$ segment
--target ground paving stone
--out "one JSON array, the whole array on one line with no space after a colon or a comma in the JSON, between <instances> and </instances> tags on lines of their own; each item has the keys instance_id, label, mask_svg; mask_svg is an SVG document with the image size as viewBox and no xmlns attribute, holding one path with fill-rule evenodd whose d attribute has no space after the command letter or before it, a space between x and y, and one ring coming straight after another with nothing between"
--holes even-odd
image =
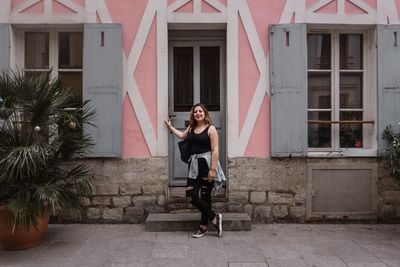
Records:
<instances>
[{"instance_id":1,"label":"ground paving stone","mask_svg":"<svg viewBox=\"0 0 400 267\"><path fill-rule=\"evenodd\" d=\"M322 266L337 267L345 266L388 267L400 266L400 225L326 224L265 224L253 225L252 232L233 232L225 231L223 238L217 238L214 231L199 239L191 239L192 232L183 231L177 232L145 232L144 224L105 225L71 224L72 225L50 225L43 242L40 246L24 251L8 251L0 250L0 266L113 266L157 267L184 266L262 267L292 267L318 267Z\"/></svg>"}]
</instances>

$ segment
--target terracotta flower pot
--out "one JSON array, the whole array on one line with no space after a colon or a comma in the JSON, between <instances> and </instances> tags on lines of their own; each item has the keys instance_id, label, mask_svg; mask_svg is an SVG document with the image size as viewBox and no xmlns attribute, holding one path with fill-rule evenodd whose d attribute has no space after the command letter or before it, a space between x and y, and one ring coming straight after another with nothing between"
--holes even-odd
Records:
<instances>
[{"instance_id":1,"label":"terracotta flower pot","mask_svg":"<svg viewBox=\"0 0 400 267\"><path fill-rule=\"evenodd\" d=\"M4 206L0 206L0 248L7 250L16 250L27 249L39 245L43 240L45 232L47 229L50 215L48 212L41 217L37 218L38 222L37 230L35 227L31 226L29 228L18 230L16 229L13 234L12 227L7 224L5 215Z\"/></svg>"}]
</instances>

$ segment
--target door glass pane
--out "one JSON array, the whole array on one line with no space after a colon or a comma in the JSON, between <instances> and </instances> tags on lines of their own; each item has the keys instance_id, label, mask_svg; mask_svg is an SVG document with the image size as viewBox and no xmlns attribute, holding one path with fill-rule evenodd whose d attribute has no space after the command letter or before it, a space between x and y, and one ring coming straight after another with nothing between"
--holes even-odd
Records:
<instances>
[{"instance_id":1,"label":"door glass pane","mask_svg":"<svg viewBox=\"0 0 400 267\"><path fill-rule=\"evenodd\" d=\"M363 73L340 73L340 108L363 108L363 103L362 99L363 97L362 90L363 84Z\"/></svg>"},{"instance_id":2,"label":"door glass pane","mask_svg":"<svg viewBox=\"0 0 400 267\"><path fill-rule=\"evenodd\" d=\"M200 102L206 105L209 111L220 111L220 51L219 47L201 47L200 50Z\"/></svg>"},{"instance_id":3,"label":"door glass pane","mask_svg":"<svg viewBox=\"0 0 400 267\"><path fill-rule=\"evenodd\" d=\"M308 109L331 109L331 73L308 73Z\"/></svg>"},{"instance_id":4,"label":"door glass pane","mask_svg":"<svg viewBox=\"0 0 400 267\"><path fill-rule=\"evenodd\" d=\"M49 32L25 32L25 68L30 69L49 69Z\"/></svg>"},{"instance_id":5,"label":"door glass pane","mask_svg":"<svg viewBox=\"0 0 400 267\"><path fill-rule=\"evenodd\" d=\"M311 148L327 148L331 147L331 124L320 124L308 123L308 146ZM331 111L308 111L308 120L314 120L331 121Z\"/></svg>"},{"instance_id":6,"label":"door glass pane","mask_svg":"<svg viewBox=\"0 0 400 267\"><path fill-rule=\"evenodd\" d=\"M308 69L331 69L331 38L330 34L310 34L307 36L308 64Z\"/></svg>"},{"instance_id":7,"label":"door glass pane","mask_svg":"<svg viewBox=\"0 0 400 267\"><path fill-rule=\"evenodd\" d=\"M340 147L344 148L349 147L355 148L359 148L363 147L363 124L340 124ZM340 114L340 120L344 121L363 120L363 111L341 111Z\"/></svg>"},{"instance_id":8,"label":"door glass pane","mask_svg":"<svg viewBox=\"0 0 400 267\"><path fill-rule=\"evenodd\" d=\"M363 36L360 34L340 34L340 69L359 69L357 70L363 69L363 57L362 59L363 51Z\"/></svg>"},{"instance_id":9,"label":"door glass pane","mask_svg":"<svg viewBox=\"0 0 400 267\"><path fill-rule=\"evenodd\" d=\"M174 111L189 111L193 105L193 47L174 47L173 56L174 65L173 69L174 71L173 75L174 75L173 81L174 85Z\"/></svg>"},{"instance_id":10,"label":"door glass pane","mask_svg":"<svg viewBox=\"0 0 400 267\"><path fill-rule=\"evenodd\" d=\"M76 92L81 98L81 103L82 101L82 72L59 72L59 76L61 79L61 85L64 87L68 87L74 89Z\"/></svg>"},{"instance_id":11,"label":"door glass pane","mask_svg":"<svg viewBox=\"0 0 400 267\"><path fill-rule=\"evenodd\" d=\"M59 69L82 69L82 63L83 41L83 36L82 32L59 32Z\"/></svg>"}]
</instances>

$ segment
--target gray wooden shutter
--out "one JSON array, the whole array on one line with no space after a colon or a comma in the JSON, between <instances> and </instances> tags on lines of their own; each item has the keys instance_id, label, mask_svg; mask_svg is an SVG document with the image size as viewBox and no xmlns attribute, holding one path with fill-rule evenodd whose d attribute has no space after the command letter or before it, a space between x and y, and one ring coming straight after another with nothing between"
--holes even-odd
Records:
<instances>
[{"instance_id":1,"label":"gray wooden shutter","mask_svg":"<svg viewBox=\"0 0 400 267\"><path fill-rule=\"evenodd\" d=\"M273 157L298 156L303 156L307 154L308 143L307 138L307 59L306 36L306 24L280 24L280 25L270 25L270 53L269 57L270 61L271 115L271 153Z\"/></svg>"},{"instance_id":2,"label":"gray wooden shutter","mask_svg":"<svg viewBox=\"0 0 400 267\"><path fill-rule=\"evenodd\" d=\"M392 125L392 127L395 131L399 131L400 127L398 124L400 120L400 25L377 25L378 35L378 52L377 56L378 88L378 128L377 132L378 142L378 147L380 151L388 145L386 141L382 139L382 133L387 125Z\"/></svg>"},{"instance_id":3,"label":"gray wooden shutter","mask_svg":"<svg viewBox=\"0 0 400 267\"><path fill-rule=\"evenodd\" d=\"M10 25L8 24L0 23L0 71L7 70L10 66Z\"/></svg>"},{"instance_id":4,"label":"gray wooden shutter","mask_svg":"<svg viewBox=\"0 0 400 267\"><path fill-rule=\"evenodd\" d=\"M86 156L99 157L116 157L121 155L122 101L123 65L122 56L122 36L121 25L117 24L84 24L84 39L83 96L85 100L89 99L96 112L95 127L86 124L85 132L91 133L96 144L92 152Z\"/></svg>"}]
</instances>

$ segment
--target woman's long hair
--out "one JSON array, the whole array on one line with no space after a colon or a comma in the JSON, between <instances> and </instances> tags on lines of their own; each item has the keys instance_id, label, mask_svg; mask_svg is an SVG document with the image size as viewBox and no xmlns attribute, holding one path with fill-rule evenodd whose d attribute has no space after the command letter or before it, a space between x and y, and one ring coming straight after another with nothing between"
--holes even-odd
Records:
<instances>
[{"instance_id":1,"label":"woman's long hair","mask_svg":"<svg viewBox=\"0 0 400 267\"><path fill-rule=\"evenodd\" d=\"M191 109L191 111L189 123L190 128L193 129L197 126L197 122L194 117L194 110L196 107L200 107L203 109L205 117L204 119L206 124L211 125L213 125L213 123L209 115L208 109L207 108L204 104L200 103L196 103Z\"/></svg>"}]
</instances>

